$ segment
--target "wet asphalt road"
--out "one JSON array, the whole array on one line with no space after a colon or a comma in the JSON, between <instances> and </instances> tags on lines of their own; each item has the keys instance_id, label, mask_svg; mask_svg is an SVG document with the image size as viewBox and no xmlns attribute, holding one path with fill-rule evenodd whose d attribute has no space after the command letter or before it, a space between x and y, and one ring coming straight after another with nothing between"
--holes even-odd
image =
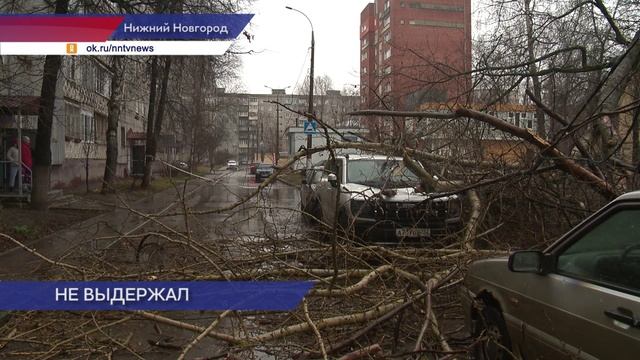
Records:
<instances>
[{"instance_id":1,"label":"wet asphalt road","mask_svg":"<svg viewBox=\"0 0 640 360\"><path fill-rule=\"evenodd\" d=\"M185 188L182 183L176 185L176 189L169 189L132 204L127 204L131 209L121 208L101 215L26 245L52 260L71 259L83 250L90 252L110 250L118 241L117 237L125 234L134 234L158 229L157 225L139 214L167 214L183 211L180 199L184 197L190 212L204 211L229 207L254 193L259 185L246 170L230 171L216 171L207 176L212 182L205 182L201 180L188 182ZM277 235L301 230L300 215L294 210L299 208L299 193L297 189L280 182L276 182L261 190L258 195L232 210L198 216L189 226L192 232L197 227L211 241L224 240L228 242L238 237L261 236L267 229ZM28 279L49 278L50 273L38 271L45 264L44 260L19 247L0 253L0 279ZM162 224L181 232L187 231L184 216L161 217Z\"/></svg>"}]
</instances>

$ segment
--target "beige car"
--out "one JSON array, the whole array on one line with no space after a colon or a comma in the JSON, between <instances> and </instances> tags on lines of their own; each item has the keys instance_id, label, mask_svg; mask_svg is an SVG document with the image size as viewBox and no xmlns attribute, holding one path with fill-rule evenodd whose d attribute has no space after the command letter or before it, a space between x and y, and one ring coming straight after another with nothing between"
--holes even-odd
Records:
<instances>
[{"instance_id":1,"label":"beige car","mask_svg":"<svg viewBox=\"0 0 640 360\"><path fill-rule=\"evenodd\" d=\"M581 223L544 251L519 251L506 258L477 261L470 266L462 290L462 298L467 326L471 333L479 338L474 349L474 359L617 359L640 359L640 191L621 196Z\"/></svg>"}]
</instances>

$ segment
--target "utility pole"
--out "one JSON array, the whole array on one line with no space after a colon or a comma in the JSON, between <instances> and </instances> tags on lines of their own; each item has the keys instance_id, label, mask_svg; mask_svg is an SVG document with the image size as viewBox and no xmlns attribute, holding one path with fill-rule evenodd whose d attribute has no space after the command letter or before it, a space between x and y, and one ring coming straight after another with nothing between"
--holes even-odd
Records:
<instances>
[{"instance_id":1,"label":"utility pole","mask_svg":"<svg viewBox=\"0 0 640 360\"><path fill-rule=\"evenodd\" d=\"M308 109L309 118L308 121L311 122L313 121L312 114L313 116L313 101L314 79L314 55L315 49L314 32L312 27L311 40L311 47L310 70L309 102ZM313 147L312 142L312 134L307 134L307 149L308 151ZM307 169L310 169L312 165L311 162L311 155L308 155L306 165Z\"/></svg>"},{"instance_id":2,"label":"utility pole","mask_svg":"<svg viewBox=\"0 0 640 360\"><path fill-rule=\"evenodd\" d=\"M311 27L311 46L310 69L309 95L308 114L308 122L313 122L313 100L314 78L314 55L315 49L314 30L313 25L311 21L307 15L301 11L288 6L285 7L290 10L295 11L301 14L306 18L309 23ZM312 147L312 134L307 134L307 150L310 150ZM311 168L311 156L307 155L306 168L309 169Z\"/></svg>"},{"instance_id":3,"label":"utility pole","mask_svg":"<svg viewBox=\"0 0 640 360\"><path fill-rule=\"evenodd\" d=\"M276 94L276 101L278 104L276 104L276 143L275 160L275 164L277 167L279 161L280 145L280 137L279 118L279 94Z\"/></svg>"}]
</instances>

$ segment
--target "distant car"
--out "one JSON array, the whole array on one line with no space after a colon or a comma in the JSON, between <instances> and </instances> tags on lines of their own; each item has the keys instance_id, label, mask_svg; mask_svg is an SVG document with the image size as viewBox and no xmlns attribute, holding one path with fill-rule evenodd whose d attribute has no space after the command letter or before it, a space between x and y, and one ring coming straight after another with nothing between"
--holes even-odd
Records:
<instances>
[{"instance_id":1,"label":"distant car","mask_svg":"<svg viewBox=\"0 0 640 360\"><path fill-rule=\"evenodd\" d=\"M173 162L172 163L171 165L179 169L184 171L188 171L189 170L189 166L187 162L177 160Z\"/></svg>"},{"instance_id":2,"label":"distant car","mask_svg":"<svg viewBox=\"0 0 640 360\"><path fill-rule=\"evenodd\" d=\"M317 196L316 189L322 178L324 169L323 166L316 166L306 171L305 177L303 178L300 190L301 204L301 208L303 219L309 222L313 222L317 219L320 219L322 215L319 200Z\"/></svg>"},{"instance_id":3,"label":"distant car","mask_svg":"<svg viewBox=\"0 0 640 360\"><path fill-rule=\"evenodd\" d=\"M261 182L273 174L274 170L273 166L269 164L257 164L255 175L255 181L257 182Z\"/></svg>"},{"instance_id":4,"label":"distant car","mask_svg":"<svg viewBox=\"0 0 640 360\"><path fill-rule=\"evenodd\" d=\"M640 192L636 191L621 196L585 220L543 251L517 251L508 258L482 260L470 264L461 293L466 326L472 334L481 339L474 348L475 359L512 359L512 354L519 359L638 359L640 352Z\"/></svg>"},{"instance_id":5,"label":"distant car","mask_svg":"<svg viewBox=\"0 0 640 360\"><path fill-rule=\"evenodd\" d=\"M227 163L227 170L231 170L235 171L238 170L238 165L237 161L233 160L229 160Z\"/></svg>"},{"instance_id":6,"label":"distant car","mask_svg":"<svg viewBox=\"0 0 640 360\"><path fill-rule=\"evenodd\" d=\"M251 175L255 175L257 166L257 163L251 163L249 166L249 172Z\"/></svg>"}]
</instances>

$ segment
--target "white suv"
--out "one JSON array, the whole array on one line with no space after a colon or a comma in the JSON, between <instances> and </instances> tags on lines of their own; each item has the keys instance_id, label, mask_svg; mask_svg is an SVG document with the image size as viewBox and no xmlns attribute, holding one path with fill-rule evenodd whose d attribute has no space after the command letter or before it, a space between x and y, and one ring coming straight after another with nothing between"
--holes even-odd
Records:
<instances>
[{"instance_id":1,"label":"white suv","mask_svg":"<svg viewBox=\"0 0 640 360\"><path fill-rule=\"evenodd\" d=\"M327 224L332 225L337 216L339 226L362 239L375 242L408 242L439 237L460 229L461 221L461 199L456 195L438 197L422 188L420 178L406 167L401 158L381 155L344 155L325 162L323 176L315 189L320 207L320 218Z\"/></svg>"}]
</instances>

